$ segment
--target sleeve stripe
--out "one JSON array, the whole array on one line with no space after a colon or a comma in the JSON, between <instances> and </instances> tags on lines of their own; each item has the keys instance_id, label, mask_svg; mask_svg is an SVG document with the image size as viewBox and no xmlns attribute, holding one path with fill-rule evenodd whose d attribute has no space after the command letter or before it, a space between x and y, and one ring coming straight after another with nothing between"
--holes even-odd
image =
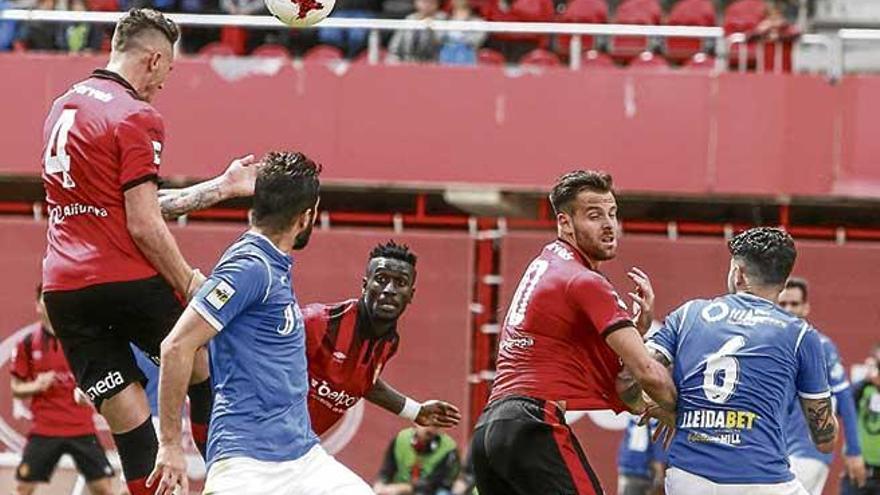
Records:
<instances>
[{"instance_id":1,"label":"sleeve stripe","mask_svg":"<svg viewBox=\"0 0 880 495\"><path fill-rule=\"evenodd\" d=\"M661 353L671 363L675 362L670 352L666 349L660 345L652 341L646 343L646 347Z\"/></svg>"},{"instance_id":2,"label":"sleeve stripe","mask_svg":"<svg viewBox=\"0 0 880 495\"><path fill-rule=\"evenodd\" d=\"M800 345L804 337L809 330L809 325L805 322L804 322L801 328L801 330L797 339L795 348L795 352L798 352L799 348Z\"/></svg>"},{"instance_id":3,"label":"sleeve stripe","mask_svg":"<svg viewBox=\"0 0 880 495\"><path fill-rule=\"evenodd\" d=\"M798 394L801 398L810 400L823 399L828 398L832 395L830 390L826 390L826 391L818 393L807 393L799 391L798 390Z\"/></svg>"},{"instance_id":4,"label":"sleeve stripe","mask_svg":"<svg viewBox=\"0 0 880 495\"><path fill-rule=\"evenodd\" d=\"M850 387L850 383L848 381L844 381L831 388L831 392L835 394L847 389Z\"/></svg>"},{"instance_id":5,"label":"sleeve stripe","mask_svg":"<svg viewBox=\"0 0 880 495\"><path fill-rule=\"evenodd\" d=\"M224 325L218 320L205 308L197 301L193 301L190 305L198 314L218 332L223 331Z\"/></svg>"},{"instance_id":6,"label":"sleeve stripe","mask_svg":"<svg viewBox=\"0 0 880 495\"><path fill-rule=\"evenodd\" d=\"M690 299L684 306L682 310L682 314L681 318L679 322L678 328L673 329L677 333L675 334L680 334L680 332L687 320L689 310L694 301Z\"/></svg>"},{"instance_id":7,"label":"sleeve stripe","mask_svg":"<svg viewBox=\"0 0 880 495\"><path fill-rule=\"evenodd\" d=\"M608 339L606 338L615 332L624 328L631 327L635 327L632 321L628 319L624 319L610 325L602 331L602 337Z\"/></svg>"},{"instance_id":8,"label":"sleeve stripe","mask_svg":"<svg viewBox=\"0 0 880 495\"><path fill-rule=\"evenodd\" d=\"M159 179L158 175L154 173L151 173L129 181L122 185L122 192L126 191L141 184L152 181L158 183Z\"/></svg>"},{"instance_id":9,"label":"sleeve stripe","mask_svg":"<svg viewBox=\"0 0 880 495\"><path fill-rule=\"evenodd\" d=\"M260 254L254 253L260 260L264 265L267 271L268 280L265 294L262 301L264 303L267 301L272 287L272 281L273 279L271 267L268 261Z\"/></svg>"}]
</instances>

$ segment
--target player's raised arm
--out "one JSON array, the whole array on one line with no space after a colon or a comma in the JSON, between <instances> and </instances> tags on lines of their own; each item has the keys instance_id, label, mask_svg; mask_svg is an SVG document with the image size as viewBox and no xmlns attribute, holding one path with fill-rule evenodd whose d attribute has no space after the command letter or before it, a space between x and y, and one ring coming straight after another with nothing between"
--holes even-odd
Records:
<instances>
[{"instance_id":1,"label":"player's raised arm","mask_svg":"<svg viewBox=\"0 0 880 495\"><path fill-rule=\"evenodd\" d=\"M254 188L259 165L253 155L248 155L232 161L224 173L217 177L185 188L177 189L162 189L158 191L159 206L164 219L173 219L191 212L210 207L224 200L239 197L247 197L253 195Z\"/></svg>"},{"instance_id":2,"label":"player's raised arm","mask_svg":"<svg viewBox=\"0 0 880 495\"><path fill-rule=\"evenodd\" d=\"M455 406L444 401L432 400L420 403L402 394L389 385L384 380L378 379L365 397L370 402L388 411L410 420L422 426L434 426L448 428L456 426L461 419L461 414Z\"/></svg>"}]
</instances>

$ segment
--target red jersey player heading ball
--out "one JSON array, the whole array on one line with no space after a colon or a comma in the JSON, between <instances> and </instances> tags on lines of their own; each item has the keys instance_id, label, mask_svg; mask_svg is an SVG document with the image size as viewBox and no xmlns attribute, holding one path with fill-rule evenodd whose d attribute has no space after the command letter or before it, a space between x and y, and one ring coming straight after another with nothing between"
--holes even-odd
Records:
<instances>
[{"instance_id":1,"label":"red jersey player heading ball","mask_svg":"<svg viewBox=\"0 0 880 495\"><path fill-rule=\"evenodd\" d=\"M611 177L603 172L577 171L560 177L549 196L557 218L557 237L528 266L510 304L501 335L496 378L489 402L476 426L470 448L480 495L603 494L602 487L564 417L565 408L581 410L610 409L620 412L627 407L617 396L616 378L621 371L621 360L656 401L674 410L675 388L666 370L648 355L640 334L650 326L654 294L646 275L636 268L629 273L637 288L631 296L641 307L637 330L622 300L606 278L597 270L601 262L615 258L619 228Z\"/></svg>"},{"instance_id":2,"label":"red jersey player heading ball","mask_svg":"<svg viewBox=\"0 0 880 495\"><path fill-rule=\"evenodd\" d=\"M309 393L309 413L314 431L320 435L330 429L361 397L391 412L424 426L453 427L460 421L460 413L456 407L445 402L433 400L419 403L401 394L379 378L383 367L397 351L399 340L397 329L398 320L412 300L415 290L417 256L406 246L390 241L374 248L370 254L360 298L333 304L312 304L304 308L310 388Z\"/></svg>"}]
</instances>

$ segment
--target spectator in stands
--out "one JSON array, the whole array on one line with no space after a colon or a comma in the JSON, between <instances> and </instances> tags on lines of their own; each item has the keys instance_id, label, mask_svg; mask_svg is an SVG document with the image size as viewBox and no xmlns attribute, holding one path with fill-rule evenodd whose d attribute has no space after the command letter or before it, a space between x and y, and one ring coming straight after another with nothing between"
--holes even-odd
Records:
<instances>
[{"instance_id":1,"label":"spectator in stands","mask_svg":"<svg viewBox=\"0 0 880 495\"><path fill-rule=\"evenodd\" d=\"M476 487L476 482L473 464L473 458L469 455L462 466L458 477L452 487L452 495L480 495Z\"/></svg>"},{"instance_id":2,"label":"spectator in stands","mask_svg":"<svg viewBox=\"0 0 880 495\"><path fill-rule=\"evenodd\" d=\"M12 395L17 398L30 398L34 424L29 434L20 464L16 471L16 495L29 495L35 492L39 483L48 483L61 456L67 454L72 456L78 470L87 480L90 492L94 495L109 495L113 494L112 479L114 472L98 440L93 420L94 409L90 405L88 397L77 390L74 377L46 314L41 287L37 287L36 309L41 322L17 344L11 367L11 385Z\"/></svg>"},{"instance_id":3,"label":"spectator in stands","mask_svg":"<svg viewBox=\"0 0 880 495\"><path fill-rule=\"evenodd\" d=\"M456 443L452 438L435 427L414 426L403 430L396 435L387 448L382 466L373 489L377 495L449 495L460 469L460 459Z\"/></svg>"},{"instance_id":4,"label":"spectator in stands","mask_svg":"<svg viewBox=\"0 0 880 495\"><path fill-rule=\"evenodd\" d=\"M388 49L388 62L426 62L436 60L441 43L439 34L429 29L424 30L404 30L396 31L392 37ZM439 20L446 19L447 15L439 9L439 0L414 0L416 11L406 19L415 20Z\"/></svg>"},{"instance_id":5,"label":"spectator in stands","mask_svg":"<svg viewBox=\"0 0 880 495\"><path fill-rule=\"evenodd\" d=\"M479 32L452 31L443 33L441 39L442 43L437 61L443 64L458 65L475 65L477 61L477 51L486 39L487 33ZM474 13L469 0L452 0L450 20L461 21L479 21L483 19Z\"/></svg>"},{"instance_id":6,"label":"spectator in stands","mask_svg":"<svg viewBox=\"0 0 880 495\"><path fill-rule=\"evenodd\" d=\"M56 41L58 37L58 27L57 23L34 21L22 24L17 36L18 40L29 50L54 50L58 48ZM56 6L55 0L39 0L35 6L35 8L43 10L55 10Z\"/></svg>"},{"instance_id":7,"label":"spectator in stands","mask_svg":"<svg viewBox=\"0 0 880 495\"><path fill-rule=\"evenodd\" d=\"M95 24L84 23L77 23L63 24L57 32L58 40L56 41L58 48L72 52L78 52L90 50L96 50L100 48L103 35L101 28ZM80 12L87 10L85 0L70 0L70 10Z\"/></svg>"},{"instance_id":8,"label":"spectator in stands","mask_svg":"<svg viewBox=\"0 0 880 495\"><path fill-rule=\"evenodd\" d=\"M866 379L854 385L854 398L857 406L858 428L863 457L866 465L867 481L864 487L857 487L847 476L841 479L841 495L880 495L880 370L878 370L878 360L880 352L880 344L874 346L873 354L866 363L868 369Z\"/></svg>"},{"instance_id":9,"label":"spectator in stands","mask_svg":"<svg viewBox=\"0 0 880 495\"><path fill-rule=\"evenodd\" d=\"M347 58L353 58L365 48L369 31L365 29L341 29L319 28L318 33L318 41L323 44L333 45L341 49ZM331 17L342 18L377 18L381 9L381 0L337 0Z\"/></svg>"},{"instance_id":10,"label":"spectator in stands","mask_svg":"<svg viewBox=\"0 0 880 495\"><path fill-rule=\"evenodd\" d=\"M657 495L663 493L664 475L666 468L665 451L661 440L652 441L653 432L658 426L657 420L652 420L648 426L638 426L638 417L630 417L618 453L618 495Z\"/></svg>"},{"instance_id":11,"label":"spectator in stands","mask_svg":"<svg viewBox=\"0 0 880 495\"><path fill-rule=\"evenodd\" d=\"M11 49L16 38L16 34L18 27L18 22L5 20L0 22L0 51L6 51ZM14 2L9 2L0 0L0 11L12 8L21 8Z\"/></svg>"}]
</instances>

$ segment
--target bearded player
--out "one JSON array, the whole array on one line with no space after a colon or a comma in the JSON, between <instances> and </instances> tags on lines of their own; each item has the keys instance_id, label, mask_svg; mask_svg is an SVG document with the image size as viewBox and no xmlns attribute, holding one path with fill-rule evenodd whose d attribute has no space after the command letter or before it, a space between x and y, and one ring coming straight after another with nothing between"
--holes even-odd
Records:
<instances>
[{"instance_id":1,"label":"bearded player","mask_svg":"<svg viewBox=\"0 0 880 495\"><path fill-rule=\"evenodd\" d=\"M307 335L307 353L309 368L309 413L314 431L320 435L330 429L361 397L391 412L423 426L453 427L461 418L458 408L445 402L435 400L420 403L399 393L379 378L381 371L398 350L399 338L397 327L398 320L412 300L415 290L417 256L406 246L391 241L374 247L370 254L361 297L334 304L312 304L303 309Z\"/></svg>"},{"instance_id":2,"label":"bearded player","mask_svg":"<svg viewBox=\"0 0 880 495\"><path fill-rule=\"evenodd\" d=\"M612 409L619 412L628 408L617 396L617 377L624 363L650 396L669 409L674 409L676 390L666 370L649 356L640 335L649 329L654 296L648 278L636 268L628 275L637 284L636 292L630 294L642 309L636 325L612 285L598 270L602 262L615 258L619 231L616 202L609 174L579 170L560 177L549 197L557 218L557 239L546 245L526 270L512 300L503 326L498 355L496 377L489 402L477 424L470 446L480 495L603 494L602 487L564 417L565 410Z\"/></svg>"}]
</instances>

